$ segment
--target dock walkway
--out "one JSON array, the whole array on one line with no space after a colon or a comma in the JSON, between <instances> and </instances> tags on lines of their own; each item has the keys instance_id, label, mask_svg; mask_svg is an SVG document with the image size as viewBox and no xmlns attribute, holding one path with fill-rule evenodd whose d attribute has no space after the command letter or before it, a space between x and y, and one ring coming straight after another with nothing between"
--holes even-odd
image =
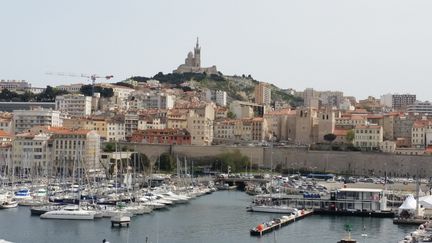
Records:
<instances>
[{"instance_id":1,"label":"dock walkway","mask_svg":"<svg viewBox=\"0 0 432 243\"><path fill-rule=\"evenodd\" d=\"M295 215L283 216L280 218L278 218L266 223L258 225L258 226L250 230L250 234L253 236L261 236L268 233L281 228L289 224L302 219L308 216L313 214L313 211L309 211L303 210L299 212L299 215Z\"/></svg>"}]
</instances>

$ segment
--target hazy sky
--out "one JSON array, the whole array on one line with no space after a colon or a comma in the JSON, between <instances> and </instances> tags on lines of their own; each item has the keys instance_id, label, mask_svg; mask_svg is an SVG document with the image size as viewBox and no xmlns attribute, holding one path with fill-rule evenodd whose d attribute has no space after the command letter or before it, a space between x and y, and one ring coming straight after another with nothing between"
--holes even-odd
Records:
<instances>
[{"instance_id":1,"label":"hazy sky","mask_svg":"<svg viewBox=\"0 0 432 243\"><path fill-rule=\"evenodd\" d=\"M273 83L283 88L293 88L299 90L310 87L320 90L340 90L363 99L368 95L378 96L388 92L416 93L421 100L432 100L432 1L428 0L285 0L277 1L265 0L179 0L165 1L135 0L75 0L71 1L51 0L23 1L0 1L0 79L25 79L38 86L87 81L80 78L65 78L45 75L46 72L94 73L102 75L112 74L117 82L133 75L151 76L160 71L170 72L183 62L187 54L193 47L198 35L202 48L202 66L216 65L223 74L250 74L257 79Z\"/></svg>"}]
</instances>

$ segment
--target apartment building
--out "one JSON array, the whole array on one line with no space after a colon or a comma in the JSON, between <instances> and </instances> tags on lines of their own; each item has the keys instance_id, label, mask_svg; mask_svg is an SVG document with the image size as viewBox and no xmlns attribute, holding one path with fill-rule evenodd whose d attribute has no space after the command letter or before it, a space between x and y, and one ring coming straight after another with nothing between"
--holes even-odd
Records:
<instances>
[{"instance_id":1,"label":"apartment building","mask_svg":"<svg viewBox=\"0 0 432 243\"><path fill-rule=\"evenodd\" d=\"M135 131L132 135L131 142L151 144L160 144L181 145L191 145L191 136L189 132L185 129L172 129L166 128L168 129L155 129L139 130Z\"/></svg>"},{"instance_id":2,"label":"apartment building","mask_svg":"<svg viewBox=\"0 0 432 243\"><path fill-rule=\"evenodd\" d=\"M425 148L430 145L432 145L432 121L428 120L418 120L416 121L415 121L412 128L411 145L412 147L419 148Z\"/></svg>"},{"instance_id":3,"label":"apartment building","mask_svg":"<svg viewBox=\"0 0 432 243\"><path fill-rule=\"evenodd\" d=\"M83 117L91 115L92 107L92 97L88 96L85 96L81 94L67 94L65 95L57 96L55 101L56 105L56 110L73 117Z\"/></svg>"},{"instance_id":4,"label":"apartment building","mask_svg":"<svg viewBox=\"0 0 432 243\"><path fill-rule=\"evenodd\" d=\"M62 126L62 120L60 116L60 111L48 109L44 109L39 107L37 107L30 110L13 110L13 125L15 134L25 132L36 126L47 126L58 127Z\"/></svg>"},{"instance_id":5,"label":"apartment building","mask_svg":"<svg viewBox=\"0 0 432 243\"><path fill-rule=\"evenodd\" d=\"M357 147L364 150L373 150L378 149L380 145L383 141L383 130L382 126L374 125L357 125L354 130L354 135L355 133L353 144Z\"/></svg>"},{"instance_id":6,"label":"apartment building","mask_svg":"<svg viewBox=\"0 0 432 243\"><path fill-rule=\"evenodd\" d=\"M263 82L260 82L259 84L255 86L255 92L254 90L255 98L255 103L259 104L260 105L270 106L271 104L271 85L267 83Z\"/></svg>"}]
</instances>

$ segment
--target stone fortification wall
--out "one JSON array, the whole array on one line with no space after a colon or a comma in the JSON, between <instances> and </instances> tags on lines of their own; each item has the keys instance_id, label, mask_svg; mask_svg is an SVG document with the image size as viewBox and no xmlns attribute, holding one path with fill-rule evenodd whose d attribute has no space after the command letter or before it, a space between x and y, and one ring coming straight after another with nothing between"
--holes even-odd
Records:
<instances>
[{"instance_id":1,"label":"stone fortification wall","mask_svg":"<svg viewBox=\"0 0 432 243\"><path fill-rule=\"evenodd\" d=\"M355 152L317 151L309 151L303 148L274 148L273 150L267 147L243 147L221 146L163 145L152 145L128 143L123 144L143 153L145 153L149 158L154 159L160 154L166 152L181 156L186 156L191 158L195 158L215 156L225 152L239 150L244 155L250 157L253 163L270 168L271 163L275 168L278 163L288 169L298 170L299 169L307 169L311 171L342 173L357 175L378 175L382 176L386 172L391 176L412 176L418 174L423 177L428 177L432 176L432 156L412 156L377 153Z\"/></svg>"}]
</instances>

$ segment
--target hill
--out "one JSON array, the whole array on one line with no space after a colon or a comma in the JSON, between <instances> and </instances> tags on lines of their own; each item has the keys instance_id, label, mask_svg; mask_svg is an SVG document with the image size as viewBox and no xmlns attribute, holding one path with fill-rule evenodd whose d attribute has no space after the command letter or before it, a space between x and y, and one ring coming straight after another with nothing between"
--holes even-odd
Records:
<instances>
[{"instance_id":1,"label":"hill","mask_svg":"<svg viewBox=\"0 0 432 243\"><path fill-rule=\"evenodd\" d=\"M181 88L180 84L186 82L190 82L195 89L206 89L227 91L228 100L252 101L254 97L254 88L259 82L251 77L251 75L246 76L246 75L237 76L237 75L230 76L219 74L221 75L210 75L194 73L182 73L184 74L174 73L164 74L160 72L149 79L149 77L131 77L130 79L140 82L145 82L151 79L157 80L163 84L168 84L174 87ZM271 85L272 93L272 101L283 101L287 102L292 106L298 106L302 104L302 99L287 93L275 85Z\"/></svg>"}]
</instances>

